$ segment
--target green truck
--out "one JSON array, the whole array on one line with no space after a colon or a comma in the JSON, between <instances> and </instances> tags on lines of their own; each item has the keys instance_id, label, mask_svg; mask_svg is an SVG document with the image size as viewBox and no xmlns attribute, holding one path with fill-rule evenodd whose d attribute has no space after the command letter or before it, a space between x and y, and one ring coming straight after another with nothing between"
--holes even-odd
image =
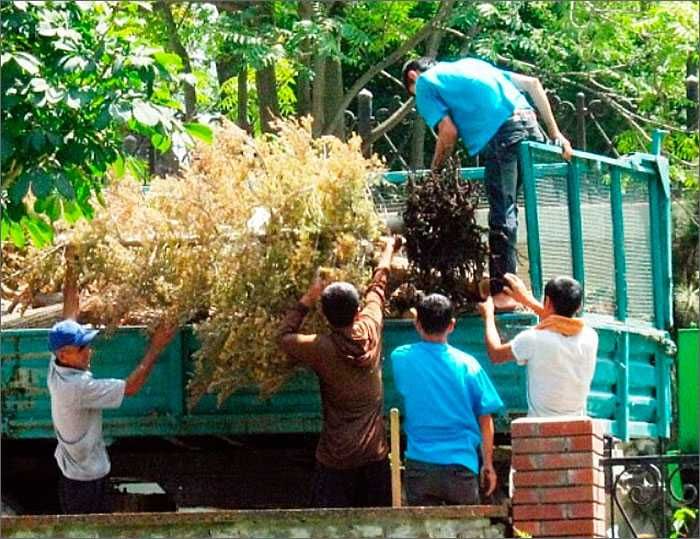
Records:
<instances>
[{"instance_id":1,"label":"green truck","mask_svg":"<svg viewBox=\"0 0 700 539\"><path fill-rule=\"evenodd\" d=\"M541 295L545 280L556 274L570 274L584 284L584 316L600 335L598 361L588 406L590 416L607 420L608 431L623 440L635 437L669 438L671 427L671 368L675 351L668 331L671 327L670 206L668 162L657 152L614 159L578 151L570 164L562 162L557 147L536 143L524 143L521 150L524 189L522 238L526 238L527 260L523 277L528 279L536 295ZM198 345L191 327L182 328L155 368L146 386L136 398L127 399L121 409L105 412L105 435L111 437L318 432L322 415L317 383L311 374L301 372L272 397L261 401L256 387L242 389L217 408L215 396L205 396L191 411L186 408L186 388L192 369L192 354ZM2 385L2 437L10 439L53 438L46 380L49 356L46 329L2 330L0 350ZM507 407L503 416L497 419L497 430L507 433L510 420L527 412L525 370L513 364L492 365L486 356L481 319L475 316L463 316L451 339L452 344L474 355L489 372ZM93 365L96 376L124 377L128 374L145 349L145 336L140 328L126 327L96 343ZM387 320L383 340L385 358L395 347L418 339L411 321ZM501 314L497 323L507 339L536 322L531 314ZM393 385L390 365L385 361L384 372L386 409L400 404ZM466 182L483 180L483 168L462 169ZM386 173L385 181L400 183L406 180L406 173Z\"/></svg>"}]
</instances>

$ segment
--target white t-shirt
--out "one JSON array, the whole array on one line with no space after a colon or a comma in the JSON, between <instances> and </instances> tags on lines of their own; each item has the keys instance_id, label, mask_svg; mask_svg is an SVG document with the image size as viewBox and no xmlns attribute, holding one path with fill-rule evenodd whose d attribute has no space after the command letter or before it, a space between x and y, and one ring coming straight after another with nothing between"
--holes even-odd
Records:
<instances>
[{"instance_id":1,"label":"white t-shirt","mask_svg":"<svg viewBox=\"0 0 700 539\"><path fill-rule=\"evenodd\" d=\"M102 434L102 409L120 407L124 396L126 381L117 379L94 379L91 372L57 365L54 357L50 362L47 382L51 398L51 413L58 443L54 456L63 475L70 479L86 481L98 479L107 475L110 470L110 464Z\"/></svg>"},{"instance_id":2,"label":"white t-shirt","mask_svg":"<svg viewBox=\"0 0 700 539\"><path fill-rule=\"evenodd\" d=\"M519 365L527 365L527 396L529 417L578 416L586 415L586 403L595 368L598 344L598 334L590 327L584 326L583 330L575 336L565 336L550 330L529 329L517 335L511 343L512 352Z\"/></svg>"}]
</instances>

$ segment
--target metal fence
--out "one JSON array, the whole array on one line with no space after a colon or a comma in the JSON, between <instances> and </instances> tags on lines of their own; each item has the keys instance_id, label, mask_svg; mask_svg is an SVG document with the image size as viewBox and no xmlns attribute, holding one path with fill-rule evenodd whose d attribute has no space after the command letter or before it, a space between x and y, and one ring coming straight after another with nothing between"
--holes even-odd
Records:
<instances>
[{"instance_id":1,"label":"metal fence","mask_svg":"<svg viewBox=\"0 0 700 539\"><path fill-rule=\"evenodd\" d=\"M625 537L698 537L700 533L698 525L699 512L698 481L700 455L665 455L612 457L613 438L606 437L605 456L601 461L605 478L605 491L610 503L609 513L611 538ZM690 511L684 509L695 511L695 519Z\"/></svg>"}]
</instances>

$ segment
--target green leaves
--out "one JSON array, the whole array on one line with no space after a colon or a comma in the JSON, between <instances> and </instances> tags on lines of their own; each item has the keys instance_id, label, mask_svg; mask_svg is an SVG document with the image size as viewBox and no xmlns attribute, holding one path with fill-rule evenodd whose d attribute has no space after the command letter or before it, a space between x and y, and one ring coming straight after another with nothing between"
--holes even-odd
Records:
<instances>
[{"instance_id":1,"label":"green leaves","mask_svg":"<svg viewBox=\"0 0 700 539\"><path fill-rule=\"evenodd\" d=\"M156 133L151 136L151 142L156 150L162 153L166 152L171 147L172 143L171 139L159 133Z\"/></svg>"},{"instance_id":2,"label":"green leaves","mask_svg":"<svg viewBox=\"0 0 700 539\"><path fill-rule=\"evenodd\" d=\"M177 54L166 52L156 52L153 56L156 62L166 69L171 69L177 71L181 71L183 67L183 63L181 58Z\"/></svg>"},{"instance_id":3,"label":"green leaves","mask_svg":"<svg viewBox=\"0 0 700 539\"><path fill-rule=\"evenodd\" d=\"M23 174L18 177L10 187L8 191L9 198L12 203L16 205L20 204L29 190L30 183L30 179L27 174Z\"/></svg>"},{"instance_id":4,"label":"green leaves","mask_svg":"<svg viewBox=\"0 0 700 539\"><path fill-rule=\"evenodd\" d=\"M36 57L29 53L20 51L15 53L11 55L11 59L12 59L25 71L31 75L35 75L39 73L42 64Z\"/></svg>"},{"instance_id":5,"label":"green leaves","mask_svg":"<svg viewBox=\"0 0 700 539\"><path fill-rule=\"evenodd\" d=\"M130 132L151 141L160 153L171 149L173 133L191 145L191 140L175 114L182 106L173 96L182 66L181 57L152 45L160 38L145 31L147 22L143 9L130 2L101 3L49 2L2 2L0 6L0 33L3 37L2 69L3 91L0 141L3 167L3 235L20 245L29 238L35 244L46 242L51 237L46 228L62 217L71 223L94 214L93 201L101 196L98 191L106 182L109 168L117 178L123 176L127 170L140 181L148 181L148 170L139 158L123 155L123 140ZM194 126L191 135L211 140L210 131ZM36 199L30 211L25 205L28 195Z\"/></svg>"},{"instance_id":6,"label":"green leaves","mask_svg":"<svg viewBox=\"0 0 700 539\"><path fill-rule=\"evenodd\" d=\"M54 176L54 182L57 189L60 194L69 200L74 199L76 195L73 186L64 173L59 173Z\"/></svg>"},{"instance_id":7,"label":"green leaves","mask_svg":"<svg viewBox=\"0 0 700 539\"><path fill-rule=\"evenodd\" d=\"M41 170L35 170L32 175L31 185L32 193L38 198L46 197L52 190L54 186L53 178L45 171L40 169Z\"/></svg>"},{"instance_id":8,"label":"green leaves","mask_svg":"<svg viewBox=\"0 0 700 539\"><path fill-rule=\"evenodd\" d=\"M211 144L213 140L213 133L210 127L203 124L197 123L185 123L184 128L187 132L189 134L193 137L203 141L209 144Z\"/></svg>"},{"instance_id":9,"label":"green leaves","mask_svg":"<svg viewBox=\"0 0 700 539\"><path fill-rule=\"evenodd\" d=\"M139 122L147 126L153 127L159 123L161 119L160 111L148 103L142 100L135 100L133 104L132 111L134 118Z\"/></svg>"}]
</instances>

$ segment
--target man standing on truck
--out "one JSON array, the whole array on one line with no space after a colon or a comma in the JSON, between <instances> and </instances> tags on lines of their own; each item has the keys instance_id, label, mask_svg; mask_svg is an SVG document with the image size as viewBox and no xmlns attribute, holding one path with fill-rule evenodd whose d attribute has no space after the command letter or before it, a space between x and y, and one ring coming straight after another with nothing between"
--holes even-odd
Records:
<instances>
[{"instance_id":1,"label":"man standing on truck","mask_svg":"<svg viewBox=\"0 0 700 539\"><path fill-rule=\"evenodd\" d=\"M495 310L506 311L515 309L517 305L513 298L503 293L503 274L516 271L517 210L516 197L521 180L518 168L517 149L520 142L526 140L544 141L535 113L524 94L529 95L547 128L550 138L563 148L563 158L570 159L572 150L571 145L558 128L542 85L537 78L502 70L486 62L471 57L453 62L436 62L433 58L424 57L408 61L402 69L403 83L408 93L416 97L416 108L429 127L437 130L438 138L431 166L433 170L439 170L453 150L458 138L462 139L470 155L475 156L484 150L485 179L489 204L490 287Z\"/></svg>"},{"instance_id":2,"label":"man standing on truck","mask_svg":"<svg viewBox=\"0 0 700 539\"><path fill-rule=\"evenodd\" d=\"M448 337L455 327L454 311L449 298L439 294L431 294L420 301L417 307L416 329L422 340L416 343L399 347L390 354L395 384L404 401L405 424L408 446L406 452L406 492L409 505L417 506L436 505L471 505L479 503L479 476L486 496L491 495L496 488L496 476L492 459L494 435L493 414L502 408L503 404L488 376L475 358L448 344ZM481 454L481 467L479 461L479 450Z\"/></svg>"},{"instance_id":3,"label":"man standing on truck","mask_svg":"<svg viewBox=\"0 0 700 539\"><path fill-rule=\"evenodd\" d=\"M64 320L54 325L49 332L49 348L53 355L49 365L47 385L50 391L52 420L58 443L54 455L61 473L59 483L59 500L63 514L109 513L107 498L107 477L110 471L110 463L102 433L102 410L121 407L124 396L133 396L143 387L157 359L174 335L176 329L164 323L157 328L152 336L149 347L141 361L126 379L95 379L90 371L92 352L91 345L98 331L76 322L79 311L79 301L75 276L70 263L66 272L64 291ZM68 247L67 258L71 255Z\"/></svg>"},{"instance_id":4,"label":"man standing on truck","mask_svg":"<svg viewBox=\"0 0 700 539\"><path fill-rule=\"evenodd\" d=\"M293 361L308 367L318 376L322 401L323 425L316 453L316 470L313 484L311 502L314 507L373 507L390 505L390 474L387 456L388 452L383 414L383 398L381 344L385 290L394 252L400 248L401 241L398 237L388 239L365 295L363 308L357 289L349 283L337 282L327 285L318 277L295 306L286 313L279 336L280 347ZM322 312L332 329L328 334L301 334L299 330L307 314L320 298Z\"/></svg>"},{"instance_id":5,"label":"man standing on truck","mask_svg":"<svg viewBox=\"0 0 700 539\"><path fill-rule=\"evenodd\" d=\"M598 341L597 333L580 319L574 317L582 303L582 288L577 281L568 277L555 277L546 284L544 304L538 301L517 275L505 274L507 285L504 290L522 304L532 309L540 318L540 323L535 327L521 332L510 342L502 343L495 324L493 303L490 297L478 306L485 322L485 339L488 355L495 364L515 360L517 364L527 367L527 387L528 417L586 416L586 404L596 364Z\"/></svg>"}]
</instances>

